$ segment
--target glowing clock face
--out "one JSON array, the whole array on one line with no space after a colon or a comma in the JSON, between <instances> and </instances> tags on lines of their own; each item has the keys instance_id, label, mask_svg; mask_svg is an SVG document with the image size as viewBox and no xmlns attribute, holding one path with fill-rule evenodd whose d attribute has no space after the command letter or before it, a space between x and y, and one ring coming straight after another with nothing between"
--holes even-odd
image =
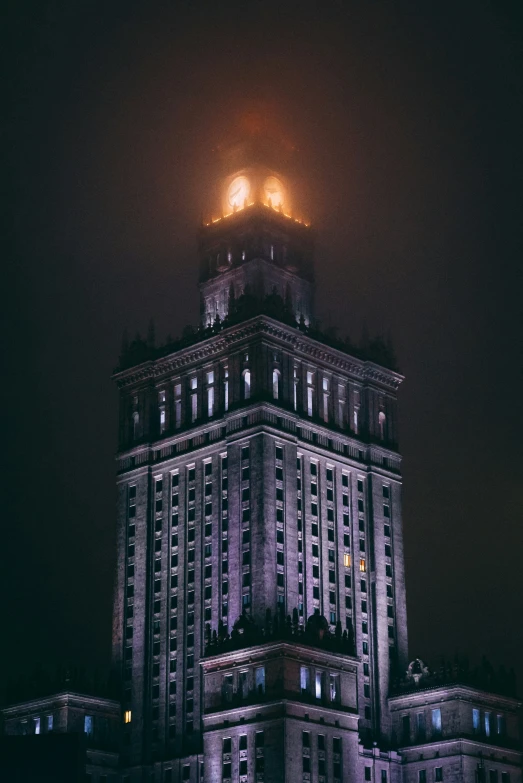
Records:
<instances>
[{"instance_id":1,"label":"glowing clock face","mask_svg":"<svg viewBox=\"0 0 523 783\"><path fill-rule=\"evenodd\" d=\"M269 176L264 183L264 193L266 202L272 206L278 208L283 205L284 199L284 191L282 183L274 176Z\"/></svg>"},{"instance_id":2,"label":"glowing clock face","mask_svg":"<svg viewBox=\"0 0 523 783\"><path fill-rule=\"evenodd\" d=\"M244 176L237 176L231 183L228 189L227 195L229 206L232 208L238 208L243 207L245 202L248 198L250 193L250 184L248 179Z\"/></svg>"}]
</instances>

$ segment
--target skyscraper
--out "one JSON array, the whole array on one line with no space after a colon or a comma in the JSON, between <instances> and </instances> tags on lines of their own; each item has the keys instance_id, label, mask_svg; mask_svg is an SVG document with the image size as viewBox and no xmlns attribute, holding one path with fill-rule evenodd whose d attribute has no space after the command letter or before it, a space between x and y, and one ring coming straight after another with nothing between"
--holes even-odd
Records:
<instances>
[{"instance_id":1,"label":"skyscraper","mask_svg":"<svg viewBox=\"0 0 523 783\"><path fill-rule=\"evenodd\" d=\"M200 238L201 328L179 343L141 356L135 344L115 375L120 395L120 432L118 462L118 567L114 619L113 662L123 684L123 708L129 719L124 732L123 761L130 768L172 762L172 779L200 780L204 753L206 779L284 780L282 763L307 768L306 736L325 745L320 759L330 778L341 779L361 737L390 742L391 727L387 700L391 671L407 669L407 637L401 508L401 460L397 447L397 390L403 378L394 370L382 345L365 351L323 336L314 326L313 228L302 217L290 165L262 140L254 139L224 155L213 216L202 226Z\"/></svg>"},{"instance_id":2,"label":"skyscraper","mask_svg":"<svg viewBox=\"0 0 523 783\"><path fill-rule=\"evenodd\" d=\"M69 778L106 783L522 783L519 709L513 675L484 662L477 668L459 659L431 671L419 657L408 663L401 505L401 459L398 451L396 396L401 379L385 346L378 340L358 348L321 332L314 318L313 231L303 217L291 154L259 135L222 151L209 217L200 228L201 323L176 343L159 347L136 339L123 353L115 377L120 393L118 472L117 560L113 637L113 668L122 701L77 691L68 677L59 693L38 693L2 710L4 740L0 754L0 774L59 774L67 765Z\"/></svg>"}]
</instances>

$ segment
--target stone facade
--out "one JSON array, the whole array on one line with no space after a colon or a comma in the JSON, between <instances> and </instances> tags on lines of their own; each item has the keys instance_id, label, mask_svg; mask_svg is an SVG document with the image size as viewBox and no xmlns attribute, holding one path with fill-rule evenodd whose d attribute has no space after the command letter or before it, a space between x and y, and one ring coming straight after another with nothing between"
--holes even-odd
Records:
<instances>
[{"instance_id":1,"label":"stone facade","mask_svg":"<svg viewBox=\"0 0 523 783\"><path fill-rule=\"evenodd\" d=\"M120 395L117 467L117 556L113 632L113 672L122 689L118 778L124 783L295 783L434 783L453 780L487 783L521 783L517 700L458 684L435 687L420 661L408 667L406 602L401 501L401 457L398 450L397 393L403 376L318 334L312 329L313 281L311 228L268 203L248 203L203 227L200 242L201 332L191 344L158 351L139 363L124 361L114 376ZM243 171L227 173L227 183L246 179ZM104 772L92 766L92 783L102 783ZM20 725L16 706L6 719ZM477 714L486 736L470 723ZM265 169L257 187L268 182Z\"/></svg>"}]
</instances>

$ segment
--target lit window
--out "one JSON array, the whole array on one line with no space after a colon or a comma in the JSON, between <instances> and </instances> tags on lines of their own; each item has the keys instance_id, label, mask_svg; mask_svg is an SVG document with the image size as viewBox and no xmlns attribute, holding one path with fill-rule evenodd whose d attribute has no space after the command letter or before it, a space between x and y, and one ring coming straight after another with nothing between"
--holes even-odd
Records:
<instances>
[{"instance_id":1,"label":"lit window","mask_svg":"<svg viewBox=\"0 0 523 783\"><path fill-rule=\"evenodd\" d=\"M385 436L385 431L386 417L384 412L380 411L378 419L379 426L379 430L380 438L383 440Z\"/></svg>"},{"instance_id":2,"label":"lit window","mask_svg":"<svg viewBox=\"0 0 523 783\"><path fill-rule=\"evenodd\" d=\"M300 685L302 693L308 692L310 685L310 672L308 667L302 666L300 669Z\"/></svg>"},{"instance_id":3,"label":"lit window","mask_svg":"<svg viewBox=\"0 0 523 783\"><path fill-rule=\"evenodd\" d=\"M126 710L124 713L124 723L127 724L131 723L132 715L131 710Z\"/></svg>"},{"instance_id":4,"label":"lit window","mask_svg":"<svg viewBox=\"0 0 523 783\"><path fill-rule=\"evenodd\" d=\"M176 384L174 387L174 393L175 399L174 403L175 409L175 427L180 429L181 425L181 384Z\"/></svg>"},{"instance_id":5,"label":"lit window","mask_svg":"<svg viewBox=\"0 0 523 783\"><path fill-rule=\"evenodd\" d=\"M366 563L365 559L360 559L360 563L359 568L360 572L365 572L366 570Z\"/></svg>"},{"instance_id":6,"label":"lit window","mask_svg":"<svg viewBox=\"0 0 523 783\"><path fill-rule=\"evenodd\" d=\"M53 730L53 715L51 714L52 715L48 715L46 719L47 721L47 731L50 732Z\"/></svg>"},{"instance_id":7,"label":"lit window","mask_svg":"<svg viewBox=\"0 0 523 783\"><path fill-rule=\"evenodd\" d=\"M243 374L244 384L244 399L246 400L250 399L251 389L251 375L250 370L245 370Z\"/></svg>"},{"instance_id":8,"label":"lit window","mask_svg":"<svg viewBox=\"0 0 523 783\"><path fill-rule=\"evenodd\" d=\"M297 392L298 386L297 367L294 367L293 374L293 383L294 405L294 409L296 412L297 408Z\"/></svg>"},{"instance_id":9,"label":"lit window","mask_svg":"<svg viewBox=\"0 0 523 783\"><path fill-rule=\"evenodd\" d=\"M278 370L274 368L272 376L273 397L274 401L279 399L279 388L280 374Z\"/></svg>"},{"instance_id":10,"label":"lit window","mask_svg":"<svg viewBox=\"0 0 523 783\"><path fill-rule=\"evenodd\" d=\"M214 413L214 386L209 386L207 390L207 409L208 417L211 418Z\"/></svg>"},{"instance_id":11,"label":"lit window","mask_svg":"<svg viewBox=\"0 0 523 783\"><path fill-rule=\"evenodd\" d=\"M34 725L34 734L40 734L40 725L41 727L40 717L36 717L33 719Z\"/></svg>"},{"instance_id":12,"label":"lit window","mask_svg":"<svg viewBox=\"0 0 523 783\"><path fill-rule=\"evenodd\" d=\"M322 673L320 672L316 672L315 675L315 696L318 700L322 698Z\"/></svg>"},{"instance_id":13,"label":"lit window","mask_svg":"<svg viewBox=\"0 0 523 783\"><path fill-rule=\"evenodd\" d=\"M258 693L265 693L265 667L259 667L255 669L255 688Z\"/></svg>"},{"instance_id":14,"label":"lit window","mask_svg":"<svg viewBox=\"0 0 523 783\"><path fill-rule=\"evenodd\" d=\"M346 553L344 555L344 566L346 567L350 567L351 565L351 558L350 554Z\"/></svg>"},{"instance_id":15,"label":"lit window","mask_svg":"<svg viewBox=\"0 0 523 783\"><path fill-rule=\"evenodd\" d=\"M93 716L89 715L85 715L84 718L84 733L89 736L91 736L93 732Z\"/></svg>"},{"instance_id":16,"label":"lit window","mask_svg":"<svg viewBox=\"0 0 523 783\"><path fill-rule=\"evenodd\" d=\"M196 391L197 387L197 379L193 378L191 381L191 389L196 390L191 395L191 422L194 423L197 418L197 395Z\"/></svg>"},{"instance_id":17,"label":"lit window","mask_svg":"<svg viewBox=\"0 0 523 783\"><path fill-rule=\"evenodd\" d=\"M164 433L166 426L166 407L165 409L166 396L165 391L159 391L159 414L160 434Z\"/></svg>"},{"instance_id":18,"label":"lit window","mask_svg":"<svg viewBox=\"0 0 523 783\"><path fill-rule=\"evenodd\" d=\"M440 734L442 726L441 719L441 712L440 708L432 709L432 728L434 734Z\"/></svg>"},{"instance_id":19,"label":"lit window","mask_svg":"<svg viewBox=\"0 0 523 783\"><path fill-rule=\"evenodd\" d=\"M228 373L228 369L226 366L224 369L224 408L227 412L229 405L229 388Z\"/></svg>"},{"instance_id":20,"label":"lit window","mask_svg":"<svg viewBox=\"0 0 523 783\"><path fill-rule=\"evenodd\" d=\"M339 674L330 674L329 680L330 698L331 702L338 702L340 699L340 681Z\"/></svg>"},{"instance_id":21,"label":"lit window","mask_svg":"<svg viewBox=\"0 0 523 783\"><path fill-rule=\"evenodd\" d=\"M485 712L484 717L485 734L488 738L490 735L490 712Z\"/></svg>"},{"instance_id":22,"label":"lit window","mask_svg":"<svg viewBox=\"0 0 523 783\"><path fill-rule=\"evenodd\" d=\"M353 429L355 434L358 434L359 430L359 409L355 406L353 413Z\"/></svg>"}]
</instances>

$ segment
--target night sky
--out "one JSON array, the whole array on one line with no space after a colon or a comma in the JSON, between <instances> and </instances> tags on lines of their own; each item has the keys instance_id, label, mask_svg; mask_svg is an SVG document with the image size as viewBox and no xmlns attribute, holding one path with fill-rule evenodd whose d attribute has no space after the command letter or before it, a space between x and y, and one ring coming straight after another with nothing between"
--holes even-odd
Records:
<instances>
[{"instance_id":1,"label":"night sky","mask_svg":"<svg viewBox=\"0 0 523 783\"><path fill-rule=\"evenodd\" d=\"M522 143L522 27L518 2L388 0L301 2L23 2L11 2L2 22L5 63L2 148L7 160L2 307L6 319L3 331L1 618L0 685L35 667L71 664L107 670L110 652L112 586L115 557L115 469L117 394L110 377L118 358L124 329L144 332L153 316L159 341L198 321L197 230L207 196L212 148L236 135L244 113L261 107L267 122L297 146L306 176L298 196L317 231L317 313L324 324L358 339L363 328L391 335L405 380L400 393L400 448L404 458L404 525L410 652L437 666L441 655L486 653L493 663L516 667L523 692L523 446L521 271Z\"/></svg>"}]
</instances>

